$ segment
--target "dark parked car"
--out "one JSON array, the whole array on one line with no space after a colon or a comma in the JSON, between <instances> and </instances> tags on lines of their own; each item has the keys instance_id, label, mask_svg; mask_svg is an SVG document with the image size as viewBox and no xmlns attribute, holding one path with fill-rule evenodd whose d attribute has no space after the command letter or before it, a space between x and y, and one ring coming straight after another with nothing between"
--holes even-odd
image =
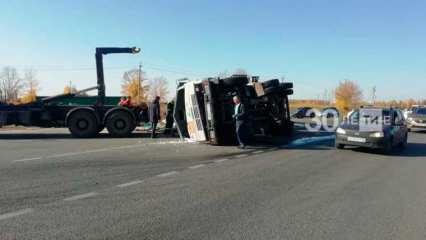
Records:
<instances>
[{"instance_id":1,"label":"dark parked car","mask_svg":"<svg viewBox=\"0 0 426 240\"><path fill-rule=\"evenodd\" d=\"M315 113L311 107L300 107L302 108L298 108L292 115L293 118L306 118L308 117L313 118L315 117Z\"/></svg>"},{"instance_id":2,"label":"dark parked car","mask_svg":"<svg viewBox=\"0 0 426 240\"><path fill-rule=\"evenodd\" d=\"M413 129L426 129L426 107L415 107L417 108L413 108L407 115L407 120L408 130L410 131Z\"/></svg>"},{"instance_id":3,"label":"dark parked car","mask_svg":"<svg viewBox=\"0 0 426 240\"><path fill-rule=\"evenodd\" d=\"M361 108L353 111L337 129L335 143L336 148L342 149L347 145L354 146L358 146L381 149L388 153L396 146L404 148L407 144L408 129L402 113L399 109L387 108L371 108L367 109Z\"/></svg>"}]
</instances>

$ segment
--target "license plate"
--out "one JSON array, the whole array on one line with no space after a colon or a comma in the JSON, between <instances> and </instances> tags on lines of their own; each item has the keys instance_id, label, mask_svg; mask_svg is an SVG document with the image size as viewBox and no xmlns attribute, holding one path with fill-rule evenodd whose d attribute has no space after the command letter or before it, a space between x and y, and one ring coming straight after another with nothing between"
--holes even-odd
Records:
<instances>
[{"instance_id":1,"label":"license plate","mask_svg":"<svg viewBox=\"0 0 426 240\"><path fill-rule=\"evenodd\" d=\"M364 138L352 137L348 137L347 140L352 142L356 142L365 143L366 141L366 139Z\"/></svg>"}]
</instances>

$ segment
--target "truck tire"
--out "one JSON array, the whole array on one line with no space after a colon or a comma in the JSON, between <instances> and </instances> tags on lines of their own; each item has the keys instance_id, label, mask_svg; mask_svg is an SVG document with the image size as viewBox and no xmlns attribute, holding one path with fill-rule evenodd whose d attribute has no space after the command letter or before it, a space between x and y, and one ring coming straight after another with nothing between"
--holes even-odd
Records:
<instances>
[{"instance_id":1,"label":"truck tire","mask_svg":"<svg viewBox=\"0 0 426 240\"><path fill-rule=\"evenodd\" d=\"M222 80L223 85L227 86L228 87L232 87L240 85L244 85L248 83L248 79L247 76L231 76L231 77L223 79Z\"/></svg>"},{"instance_id":2,"label":"truck tire","mask_svg":"<svg viewBox=\"0 0 426 240\"><path fill-rule=\"evenodd\" d=\"M269 80L262 83L263 87L265 88L278 87L279 85L280 84L278 79L272 79L274 80Z\"/></svg>"},{"instance_id":3,"label":"truck tire","mask_svg":"<svg viewBox=\"0 0 426 240\"><path fill-rule=\"evenodd\" d=\"M264 91L265 95L267 95L277 93L281 93L283 92L281 88L277 87L268 87L270 88L265 88Z\"/></svg>"},{"instance_id":4,"label":"truck tire","mask_svg":"<svg viewBox=\"0 0 426 240\"><path fill-rule=\"evenodd\" d=\"M289 89L293 88L293 83L291 82L282 82L284 83L280 83L279 86L283 89Z\"/></svg>"},{"instance_id":5,"label":"truck tire","mask_svg":"<svg viewBox=\"0 0 426 240\"><path fill-rule=\"evenodd\" d=\"M292 95L294 93L293 90L294 89L287 89L283 90L283 93L286 95Z\"/></svg>"},{"instance_id":6,"label":"truck tire","mask_svg":"<svg viewBox=\"0 0 426 240\"><path fill-rule=\"evenodd\" d=\"M70 133L71 131L72 136L80 138L88 138L93 137L97 135L99 126L98 126L96 118L94 114L88 111L76 111L69 116L68 121L68 126Z\"/></svg>"},{"instance_id":7,"label":"truck tire","mask_svg":"<svg viewBox=\"0 0 426 240\"><path fill-rule=\"evenodd\" d=\"M107 117L106 122L106 126L109 133L114 137L128 137L136 127L132 117L130 114L124 111L117 111L113 112Z\"/></svg>"}]
</instances>

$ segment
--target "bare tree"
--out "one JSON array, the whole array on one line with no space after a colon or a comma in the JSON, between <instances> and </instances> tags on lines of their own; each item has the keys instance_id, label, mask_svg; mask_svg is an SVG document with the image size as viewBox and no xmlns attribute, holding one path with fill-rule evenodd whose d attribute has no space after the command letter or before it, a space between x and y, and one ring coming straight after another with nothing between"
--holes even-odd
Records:
<instances>
[{"instance_id":1,"label":"bare tree","mask_svg":"<svg viewBox=\"0 0 426 240\"><path fill-rule=\"evenodd\" d=\"M162 77L157 77L152 79L150 82L150 93L149 95L151 99L153 99L157 96L161 97L160 98L160 101L163 102L167 101L167 97L169 92L167 86L167 82L166 78L161 76Z\"/></svg>"},{"instance_id":2,"label":"bare tree","mask_svg":"<svg viewBox=\"0 0 426 240\"><path fill-rule=\"evenodd\" d=\"M0 87L1 97L0 101L7 102L12 102L17 100L20 94L24 87L23 81L22 80L19 76L15 68L11 67L4 67L0 75Z\"/></svg>"}]
</instances>

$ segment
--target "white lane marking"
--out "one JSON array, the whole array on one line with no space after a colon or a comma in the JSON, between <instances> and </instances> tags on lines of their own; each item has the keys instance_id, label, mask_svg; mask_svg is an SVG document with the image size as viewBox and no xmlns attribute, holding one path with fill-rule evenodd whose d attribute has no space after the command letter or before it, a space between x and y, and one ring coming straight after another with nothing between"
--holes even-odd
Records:
<instances>
[{"instance_id":1,"label":"white lane marking","mask_svg":"<svg viewBox=\"0 0 426 240\"><path fill-rule=\"evenodd\" d=\"M24 159L14 160L11 162L22 162L29 161L40 160L43 158L39 157L36 157L32 158L28 158Z\"/></svg>"},{"instance_id":2,"label":"white lane marking","mask_svg":"<svg viewBox=\"0 0 426 240\"><path fill-rule=\"evenodd\" d=\"M237 158L249 157L248 156L250 155L246 154L240 154L235 156Z\"/></svg>"},{"instance_id":3,"label":"white lane marking","mask_svg":"<svg viewBox=\"0 0 426 240\"><path fill-rule=\"evenodd\" d=\"M225 158L221 159L218 159L213 162L218 163L224 162L229 160L229 158Z\"/></svg>"},{"instance_id":4,"label":"white lane marking","mask_svg":"<svg viewBox=\"0 0 426 240\"><path fill-rule=\"evenodd\" d=\"M97 149L84 151L78 152L73 152L60 154L56 154L51 156L45 157L48 158L54 158L63 157L79 155L86 154L101 152L104 152L110 150L106 148L102 148L104 149Z\"/></svg>"},{"instance_id":5,"label":"white lane marking","mask_svg":"<svg viewBox=\"0 0 426 240\"><path fill-rule=\"evenodd\" d=\"M98 193L94 192L90 192L88 193L77 195L70 197L64 199L64 201L72 201L79 200L91 197L98 195Z\"/></svg>"},{"instance_id":6,"label":"white lane marking","mask_svg":"<svg viewBox=\"0 0 426 240\"><path fill-rule=\"evenodd\" d=\"M10 218L16 217L22 215L30 213L34 211L32 208L28 208L26 209L21 210L14 212L12 212L0 215L0 221L3 220Z\"/></svg>"},{"instance_id":7,"label":"white lane marking","mask_svg":"<svg viewBox=\"0 0 426 240\"><path fill-rule=\"evenodd\" d=\"M77 152L73 152L58 154L42 157L38 157L23 159L14 160L11 162L22 162L36 160L56 158L66 157L80 155L94 153L110 151L134 148L150 145L158 145L173 144L184 143L181 141L161 141L163 142L148 143L144 143L131 145L119 146L107 148L95 149Z\"/></svg>"},{"instance_id":8,"label":"white lane marking","mask_svg":"<svg viewBox=\"0 0 426 240\"><path fill-rule=\"evenodd\" d=\"M166 177L171 176L179 173L176 171L171 171L169 172L168 172L156 175L159 177Z\"/></svg>"},{"instance_id":9,"label":"white lane marking","mask_svg":"<svg viewBox=\"0 0 426 240\"><path fill-rule=\"evenodd\" d=\"M121 188L128 187L134 185L139 184L143 182L142 180L138 180L130 182L117 185L117 187Z\"/></svg>"},{"instance_id":10,"label":"white lane marking","mask_svg":"<svg viewBox=\"0 0 426 240\"><path fill-rule=\"evenodd\" d=\"M195 169L200 168L206 166L205 164L197 164L199 165L194 165L189 167L189 169Z\"/></svg>"},{"instance_id":11,"label":"white lane marking","mask_svg":"<svg viewBox=\"0 0 426 240\"><path fill-rule=\"evenodd\" d=\"M254 152L253 153L253 154L257 154L264 153L264 151L263 150L259 150Z\"/></svg>"}]
</instances>

